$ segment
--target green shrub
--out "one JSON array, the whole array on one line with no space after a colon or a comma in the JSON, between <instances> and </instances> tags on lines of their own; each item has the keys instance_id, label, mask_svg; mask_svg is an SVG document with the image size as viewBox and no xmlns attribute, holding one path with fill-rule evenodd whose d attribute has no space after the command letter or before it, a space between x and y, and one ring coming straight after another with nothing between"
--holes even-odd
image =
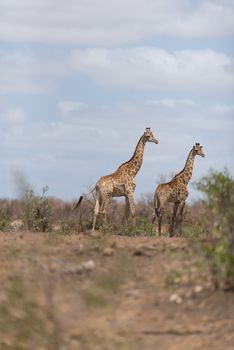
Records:
<instances>
[{"instance_id":1,"label":"green shrub","mask_svg":"<svg viewBox=\"0 0 234 350\"><path fill-rule=\"evenodd\" d=\"M195 223L191 226L192 225L187 225L185 224L183 228L183 237L188 238L189 238L193 239L202 237L204 234L204 232L203 225L199 223Z\"/></svg>"},{"instance_id":2,"label":"green shrub","mask_svg":"<svg viewBox=\"0 0 234 350\"><path fill-rule=\"evenodd\" d=\"M6 214L8 213L0 213L0 231L4 231L9 228L10 222L10 217Z\"/></svg>"},{"instance_id":3,"label":"green shrub","mask_svg":"<svg viewBox=\"0 0 234 350\"><path fill-rule=\"evenodd\" d=\"M0 207L0 231L7 231L5 230L9 229L11 221L11 212L10 207L8 203L3 203L5 204Z\"/></svg>"},{"instance_id":4,"label":"green shrub","mask_svg":"<svg viewBox=\"0 0 234 350\"><path fill-rule=\"evenodd\" d=\"M204 193L207 204L214 217L213 225L210 228L209 236L210 236L208 241L202 243L201 247L204 254L210 264L213 275L214 276L215 284L217 288L222 280L226 288L230 289L234 289L234 180L226 168L222 171L218 171L210 170L207 176L202 177L199 181L195 183L195 187L200 191Z\"/></svg>"},{"instance_id":5,"label":"green shrub","mask_svg":"<svg viewBox=\"0 0 234 350\"><path fill-rule=\"evenodd\" d=\"M48 190L47 186L42 189L42 195L40 196L35 194L33 190L26 191L24 198L24 204L23 209L21 215L23 222L26 228L31 231L40 231L44 232L49 230L51 222L50 223L52 208L48 198L44 195Z\"/></svg>"},{"instance_id":6,"label":"green shrub","mask_svg":"<svg viewBox=\"0 0 234 350\"><path fill-rule=\"evenodd\" d=\"M66 235L75 234L77 234L83 231L82 227L80 223L76 221L67 219L68 220L61 220L59 223L59 233Z\"/></svg>"},{"instance_id":7,"label":"green shrub","mask_svg":"<svg viewBox=\"0 0 234 350\"><path fill-rule=\"evenodd\" d=\"M134 225L129 225L126 227L122 227L120 231L120 234L131 236L155 236L154 227L154 225L149 222L148 221L145 217L141 216L137 217L136 218L136 224Z\"/></svg>"},{"instance_id":8,"label":"green shrub","mask_svg":"<svg viewBox=\"0 0 234 350\"><path fill-rule=\"evenodd\" d=\"M212 169L209 171L208 175L203 177L198 181L195 184L196 189L204 193L209 206L211 210L217 217L217 221L216 226L219 225L219 228L223 226L227 226L233 230L234 228L234 180L229 172L226 167L223 171L216 171Z\"/></svg>"}]
</instances>

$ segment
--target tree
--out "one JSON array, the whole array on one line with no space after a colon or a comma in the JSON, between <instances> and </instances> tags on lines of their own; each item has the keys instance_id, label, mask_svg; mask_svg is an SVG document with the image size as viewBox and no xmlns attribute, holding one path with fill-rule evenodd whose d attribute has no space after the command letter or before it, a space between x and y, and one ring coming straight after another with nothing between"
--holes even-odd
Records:
<instances>
[{"instance_id":1,"label":"tree","mask_svg":"<svg viewBox=\"0 0 234 350\"><path fill-rule=\"evenodd\" d=\"M226 167L223 171L216 171L211 169L208 174L195 183L195 188L202 192L205 196L206 201L215 218L214 226L210 230L211 238L212 238L208 246L206 246L207 257L210 259L214 273L220 278L221 276L224 280L225 286L228 289L234 289L234 180Z\"/></svg>"}]
</instances>

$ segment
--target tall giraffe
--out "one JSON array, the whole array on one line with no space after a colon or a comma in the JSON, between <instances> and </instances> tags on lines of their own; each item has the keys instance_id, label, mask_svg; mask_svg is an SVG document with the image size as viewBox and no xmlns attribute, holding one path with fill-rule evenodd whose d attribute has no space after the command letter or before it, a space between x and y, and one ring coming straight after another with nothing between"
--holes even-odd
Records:
<instances>
[{"instance_id":1,"label":"tall giraffe","mask_svg":"<svg viewBox=\"0 0 234 350\"><path fill-rule=\"evenodd\" d=\"M181 228L183 217L183 213L185 202L187 198L189 193L187 189L187 186L191 178L193 170L195 156L198 155L204 157L205 156L199 143L196 143L192 148L189 153L184 167L182 171L181 171L169 182L158 185L155 191L154 197L155 215L153 219L153 223L157 215L158 219L158 232L161 237L161 227L164 210L164 208L167 202L171 202L175 204L174 205L171 224L169 230L169 237L173 236L174 227L176 220L178 211L178 217L181 230Z\"/></svg>"},{"instance_id":2,"label":"tall giraffe","mask_svg":"<svg viewBox=\"0 0 234 350\"><path fill-rule=\"evenodd\" d=\"M125 211L125 224L129 223L128 222L129 216L129 211L135 223L135 208L133 194L136 186L135 179L134 179L141 167L143 159L144 149L146 142L152 142L158 145L158 142L155 138L150 128L146 128L146 130L143 134L139 140L132 157L131 156L130 160L120 165L117 170L113 173L102 177L98 180L94 188L91 192L95 191L96 195L94 210L92 230L95 230L96 221L99 213L103 215L102 216L105 223L106 221L106 208L109 201L110 197L117 197L124 196L126 204ZM81 196L77 204L74 209L75 209L79 206L81 202L83 197Z\"/></svg>"}]
</instances>

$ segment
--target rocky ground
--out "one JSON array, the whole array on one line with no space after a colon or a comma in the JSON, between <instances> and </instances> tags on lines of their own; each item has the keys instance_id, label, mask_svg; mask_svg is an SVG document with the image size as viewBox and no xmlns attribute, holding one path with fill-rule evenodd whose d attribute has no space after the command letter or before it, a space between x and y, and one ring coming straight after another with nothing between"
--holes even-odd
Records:
<instances>
[{"instance_id":1,"label":"rocky ground","mask_svg":"<svg viewBox=\"0 0 234 350\"><path fill-rule=\"evenodd\" d=\"M209 268L192 243L182 238L130 237L97 233L78 235L68 235L19 232L0 233L0 349L20 350L24 349L37 350L113 350L117 349L126 350L209 350L234 349L234 293L222 291L214 291Z\"/></svg>"}]
</instances>

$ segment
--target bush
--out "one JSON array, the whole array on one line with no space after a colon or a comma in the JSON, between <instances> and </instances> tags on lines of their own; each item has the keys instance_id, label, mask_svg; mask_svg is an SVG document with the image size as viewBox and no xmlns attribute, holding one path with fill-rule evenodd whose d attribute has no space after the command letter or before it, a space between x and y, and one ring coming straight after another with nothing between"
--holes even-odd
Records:
<instances>
[{"instance_id":1,"label":"bush","mask_svg":"<svg viewBox=\"0 0 234 350\"><path fill-rule=\"evenodd\" d=\"M5 213L0 213L0 231L4 231L8 229L10 224L10 220L9 216Z\"/></svg>"},{"instance_id":2,"label":"bush","mask_svg":"<svg viewBox=\"0 0 234 350\"><path fill-rule=\"evenodd\" d=\"M234 218L233 214L234 210L234 181L226 167L223 172L215 171L211 169L207 176L202 177L199 181L195 183L195 187L200 191L204 193L209 206L211 210L217 217L217 224L223 226L228 226L232 231L234 228Z\"/></svg>"},{"instance_id":3,"label":"bush","mask_svg":"<svg viewBox=\"0 0 234 350\"><path fill-rule=\"evenodd\" d=\"M1 200L0 207L0 231L6 231L10 229L10 225L11 221L12 212L10 203L6 200Z\"/></svg>"},{"instance_id":4,"label":"bush","mask_svg":"<svg viewBox=\"0 0 234 350\"><path fill-rule=\"evenodd\" d=\"M31 231L40 231L44 232L50 229L52 208L48 198L44 195L48 190L47 186L42 189L42 196L35 195L33 190L26 191L24 198L24 204L23 209L21 214L23 222L26 228Z\"/></svg>"},{"instance_id":5,"label":"bush","mask_svg":"<svg viewBox=\"0 0 234 350\"><path fill-rule=\"evenodd\" d=\"M205 199L209 208L215 219L209 231L209 240L202 245L202 249L211 266L211 270L213 274L216 286L220 286L220 281L224 281L225 288L230 289L234 289L234 180L226 168L222 171L210 170L207 176L202 177L199 181L195 183L195 187L205 195Z\"/></svg>"},{"instance_id":6,"label":"bush","mask_svg":"<svg viewBox=\"0 0 234 350\"><path fill-rule=\"evenodd\" d=\"M136 224L134 225L128 225L126 228L125 226L121 226L118 231L119 234L130 236L146 236L150 237L151 236L155 236L154 227L154 225L149 222L148 221L144 216L138 216L140 217L136 217Z\"/></svg>"}]
</instances>

